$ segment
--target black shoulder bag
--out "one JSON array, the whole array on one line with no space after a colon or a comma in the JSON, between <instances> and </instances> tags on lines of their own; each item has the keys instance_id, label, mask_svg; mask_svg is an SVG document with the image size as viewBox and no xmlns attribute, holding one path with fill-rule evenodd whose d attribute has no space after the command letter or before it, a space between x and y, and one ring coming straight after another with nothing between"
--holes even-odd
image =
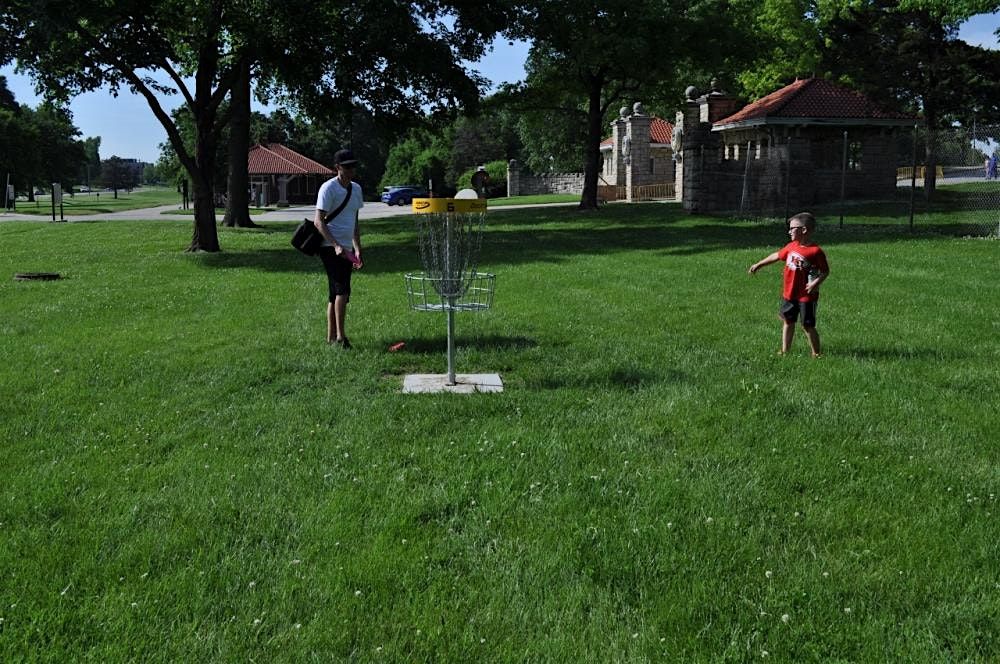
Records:
<instances>
[{"instance_id":1,"label":"black shoulder bag","mask_svg":"<svg viewBox=\"0 0 1000 664\"><path fill-rule=\"evenodd\" d=\"M317 254L324 240L323 236L315 225L314 220L305 219L294 231L291 241L291 245L306 255L313 256ZM347 204L353 193L353 183L350 183L346 196L337 208L323 219L323 224L327 223L341 212Z\"/></svg>"}]
</instances>

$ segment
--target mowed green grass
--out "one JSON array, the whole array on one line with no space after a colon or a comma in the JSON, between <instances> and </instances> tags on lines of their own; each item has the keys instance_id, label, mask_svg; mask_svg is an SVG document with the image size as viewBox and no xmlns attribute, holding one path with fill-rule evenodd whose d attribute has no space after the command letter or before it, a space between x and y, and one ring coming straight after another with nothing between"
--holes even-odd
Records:
<instances>
[{"instance_id":1,"label":"mowed green grass","mask_svg":"<svg viewBox=\"0 0 1000 664\"><path fill-rule=\"evenodd\" d=\"M577 194L540 194L536 195L526 195L522 196L490 198L487 205L491 208L512 205L542 204L561 203L570 203L579 202L581 197Z\"/></svg>"},{"instance_id":2,"label":"mowed green grass","mask_svg":"<svg viewBox=\"0 0 1000 664\"><path fill-rule=\"evenodd\" d=\"M175 204L180 208L181 196L175 189L168 187L147 186L134 189L131 193L123 189L119 190L116 198L114 192L109 191L78 193L72 196L64 192L63 199L62 214L67 217L126 211ZM15 212L22 214L36 214L50 217L52 213L51 195L38 195L35 202L18 201ZM60 208L56 205L55 216L59 218Z\"/></svg>"},{"instance_id":3,"label":"mowed green grass","mask_svg":"<svg viewBox=\"0 0 1000 664\"><path fill-rule=\"evenodd\" d=\"M990 662L1000 658L998 534L998 243L885 230L819 230L832 267L819 310L825 357L813 361L800 332L790 355L777 358L779 265L750 278L745 268L785 242L784 227L684 216L672 205L610 206L586 215L567 208L489 213L481 267L498 275L493 311L457 316L458 372L500 372L503 394L403 395L403 375L445 371L445 317L407 311L403 275L420 267L410 218L366 222L364 271L356 275L349 317L350 353L324 345L325 278L318 263L290 249L291 223L250 230L220 229L223 254L182 254L192 230L185 222L0 223L0 580L0 660L5 661L751 661L825 661ZM14 282L11 276L24 271L58 271L61 282Z\"/></svg>"}]
</instances>

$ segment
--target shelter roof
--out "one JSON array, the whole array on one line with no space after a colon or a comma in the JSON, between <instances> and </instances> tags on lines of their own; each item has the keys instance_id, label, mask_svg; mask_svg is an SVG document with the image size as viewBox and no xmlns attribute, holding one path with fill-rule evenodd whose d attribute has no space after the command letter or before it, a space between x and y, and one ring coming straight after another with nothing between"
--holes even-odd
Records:
<instances>
[{"instance_id":1,"label":"shelter roof","mask_svg":"<svg viewBox=\"0 0 1000 664\"><path fill-rule=\"evenodd\" d=\"M652 116L650 126L650 144L657 144L670 145L672 140L673 132L673 124L670 123L656 116ZM613 137L609 137L600 142L601 149L609 149L613 147Z\"/></svg>"},{"instance_id":2,"label":"shelter roof","mask_svg":"<svg viewBox=\"0 0 1000 664\"><path fill-rule=\"evenodd\" d=\"M861 93L823 79L811 78L798 80L744 107L735 113L714 123L713 131L743 126L772 124L912 125L918 118L884 110Z\"/></svg>"},{"instance_id":3,"label":"shelter roof","mask_svg":"<svg viewBox=\"0 0 1000 664\"><path fill-rule=\"evenodd\" d=\"M249 175L333 175L334 171L319 163L302 155L279 143L255 144L248 152L248 169Z\"/></svg>"}]
</instances>

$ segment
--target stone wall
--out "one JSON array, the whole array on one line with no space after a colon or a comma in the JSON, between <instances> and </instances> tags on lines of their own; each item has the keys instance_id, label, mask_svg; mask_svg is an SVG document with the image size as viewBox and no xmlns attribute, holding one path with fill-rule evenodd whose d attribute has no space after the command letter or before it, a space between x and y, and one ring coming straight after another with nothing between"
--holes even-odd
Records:
<instances>
[{"instance_id":1,"label":"stone wall","mask_svg":"<svg viewBox=\"0 0 1000 664\"><path fill-rule=\"evenodd\" d=\"M519 196L545 194L582 194L584 179L584 173L549 173L540 175L524 174L516 160L511 160L508 165L508 196Z\"/></svg>"}]
</instances>

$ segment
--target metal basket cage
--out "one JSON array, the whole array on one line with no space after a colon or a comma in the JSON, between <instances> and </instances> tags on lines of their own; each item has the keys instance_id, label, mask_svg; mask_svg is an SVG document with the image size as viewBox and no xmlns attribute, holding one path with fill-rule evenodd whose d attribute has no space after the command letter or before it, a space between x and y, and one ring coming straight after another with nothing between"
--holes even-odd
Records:
<instances>
[{"instance_id":1,"label":"metal basket cage","mask_svg":"<svg viewBox=\"0 0 1000 664\"><path fill-rule=\"evenodd\" d=\"M467 278L468 286L463 296L450 298L439 295L442 278L430 276L424 272L405 274L407 295L410 308L417 311L445 312L450 311L482 311L490 309L492 305L495 283L495 275L491 273L472 272Z\"/></svg>"}]
</instances>

